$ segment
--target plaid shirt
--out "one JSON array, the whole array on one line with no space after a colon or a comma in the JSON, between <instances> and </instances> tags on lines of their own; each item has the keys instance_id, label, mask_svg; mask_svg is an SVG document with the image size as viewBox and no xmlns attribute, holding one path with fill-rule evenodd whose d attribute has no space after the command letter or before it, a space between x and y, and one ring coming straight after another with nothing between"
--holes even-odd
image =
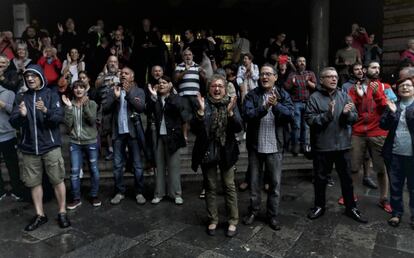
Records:
<instances>
[{"instance_id":1,"label":"plaid shirt","mask_svg":"<svg viewBox=\"0 0 414 258\"><path fill-rule=\"evenodd\" d=\"M271 108L268 111L267 115L261 118L260 123L258 139L258 153L266 153L264 154L274 153L278 152L276 134L275 118ZM268 98L269 94L265 94L263 97L264 99L264 103L266 103Z\"/></svg>"},{"instance_id":2,"label":"plaid shirt","mask_svg":"<svg viewBox=\"0 0 414 258\"><path fill-rule=\"evenodd\" d=\"M290 92L291 96L293 102L303 101L307 101L309 99L310 93L307 84L306 80L308 76L311 82L316 83L316 78L315 74L311 71L306 70L302 72L298 72L300 71L290 73L287 80L285 84L286 89Z\"/></svg>"}]
</instances>

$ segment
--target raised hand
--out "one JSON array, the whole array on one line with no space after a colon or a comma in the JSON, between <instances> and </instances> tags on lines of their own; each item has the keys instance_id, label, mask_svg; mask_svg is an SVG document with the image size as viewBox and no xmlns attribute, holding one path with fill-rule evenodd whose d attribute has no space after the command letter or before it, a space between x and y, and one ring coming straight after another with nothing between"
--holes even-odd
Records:
<instances>
[{"instance_id":1,"label":"raised hand","mask_svg":"<svg viewBox=\"0 0 414 258\"><path fill-rule=\"evenodd\" d=\"M333 116L334 114L335 108L335 104L336 104L335 100L334 100L330 101L330 102L328 106L329 108L329 113L330 111Z\"/></svg>"},{"instance_id":2,"label":"raised hand","mask_svg":"<svg viewBox=\"0 0 414 258\"><path fill-rule=\"evenodd\" d=\"M157 85L154 86L154 88L150 85L152 84L148 84L148 89L151 95L153 96L157 96Z\"/></svg>"},{"instance_id":3,"label":"raised hand","mask_svg":"<svg viewBox=\"0 0 414 258\"><path fill-rule=\"evenodd\" d=\"M362 97L364 93L363 90L361 82L358 81L355 85L355 89L358 95L358 96Z\"/></svg>"},{"instance_id":4,"label":"raised hand","mask_svg":"<svg viewBox=\"0 0 414 258\"><path fill-rule=\"evenodd\" d=\"M113 89L114 89L114 93L116 98L119 98L121 94L121 88L118 86L114 86Z\"/></svg>"},{"instance_id":5,"label":"raised hand","mask_svg":"<svg viewBox=\"0 0 414 258\"><path fill-rule=\"evenodd\" d=\"M67 58L68 66L72 61L69 53L67 53Z\"/></svg>"},{"instance_id":6,"label":"raised hand","mask_svg":"<svg viewBox=\"0 0 414 258\"><path fill-rule=\"evenodd\" d=\"M125 81L122 83L123 89L127 92L129 92L133 86L133 84L131 82Z\"/></svg>"},{"instance_id":7,"label":"raised hand","mask_svg":"<svg viewBox=\"0 0 414 258\"><path fill-rule=\"evenodd\" d=\"M351 102L350 102L346 104L343 109L343 114L347 114L350 113L350 112L354 106L355 105Z\"/></svg>"},{"instance_id":8,"label":"raised hand","mask_svg":"<svg viewBox=\"0 0 414 258\"><path fill-rule=\"evenodd\" d=\"M199 105L199 109L198 112L200 113L204 113L205 108L205 104L204 97L203 98L199 92L197 95L197 100Z\"/></svg>"},{"instance_id":9,"label":"raised hand","mask_svg":"<svg viewBox=\"0 0 414 258\"><path fill-rule=\"evenodd\" d=\"M370 86L373 92L373 96L374 95L378 92L379 85L378 82L372 82L371 81Z\"/></svg>"},{"instance_id":10,"label":"raised hand","mask_svg":"<svg viewBox=\"0 0 414 258\"><path fill-rule=\"evenodd\" d=\"M43 102L41 97L40 96L38 101L36 101L35 105L36 109L40 110L41 112L45 113L47 112L47 108L45 107L44 102Z\"/></svg>"},{"instance_id":11,"label":"raised hand","mask_svg":"<svg viewBox=\"0 0 414 258\"><path fill-rule=\"evenodd\" d=\"M230 113L232 112L235 107L237 103L237 96L232 96L234 97L231 97L230 101L227 107L227 111Z\"/></svg>"},{"instance_id":12,"label":"raised hand","mask_svg":"<svg viewBox=\"0 0 414 258\"><path fill-rule=\"evenodd\" d=\"M81 105L86 105L88 103L89 99L89 97L85 95L86 96L83 96L80 102Z\"/></svg>"},{"instance_id":13,"label":"raised hand","mask_svg":"<svg viewBox=\"0 0 414 258\"><path fill-rule=\"evenodd\" d=\"M273 106L277 104L277 98L276 94L272 91L272 93L268 98L266 103L266 107L268 108Z\"/></svg>"},{"instance_id":14,"label":"raised hand","mask_svg":"<svg viewBox=\"0 0 414 258\"><path fill-rule=\"evenodd\" d=\"M57 25L59 32L59 33L63 33L64 31L62 24L58 23Z\"/></svg>"},{"instance_id":15,"label":"raised hand","mask_svg":"<svg viewBox=\"0 0 414 258\"><path fill-rule=\"evenodd\" d=\"M391 112L395 113L397 110L396 104L392 101L387 99L386 103L388 107L391 111Z\"/></svg>"},{"instance_id":16,"label":"raised hand","mask_svg":"<svg viewBox=\"0 0 414 258\"><path fill-rule=\"evenodd\" d=\"M19 111L22 117L23 115L23 117L27 116L27 109L23 100L19 105Z\"/></svg>"},{"instance_id":17,"label":"raised hand","mask_svg":"<svg viewBox=\"0 0 414 258\"><path fill-rule=\"evenodd\" d=\"M65 95L62 95L62 100L65 105L69 107L72 107L72 103L69 98Z\"/></svg>"}]
</instances>

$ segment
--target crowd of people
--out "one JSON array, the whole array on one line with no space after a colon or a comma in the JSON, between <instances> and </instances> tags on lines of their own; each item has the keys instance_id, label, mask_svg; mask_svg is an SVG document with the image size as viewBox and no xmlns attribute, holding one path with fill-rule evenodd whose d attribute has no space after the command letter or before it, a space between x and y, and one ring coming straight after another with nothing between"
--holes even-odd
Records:
<instances>
[{"instance_id":1,"label":"crowd of people","mask_svg":"<svg viewBox=\"0 0 414 258\"><path fill-rule=\"evenodd\" d=\"M142 20L142 28L133 36L120 25L110 34L105 33L102 19L90 28L85 39L76 32L74 19L69 18L64 25L58 24L58 34L52 35L34 23L28 26L20 39L15 41L11 32L2 32L0 39L0 150L10 175L11 190L6 192L4 182L0 180L0 200L9 195L16 200L21 199L24 186L30 189L36 215L24 230L33 231L49 220L43 209L43 178L45 173L54 190L58 204L58 223L62 229L71 225L67 212L82 206L81 181L85 157L91 174L90 203L95 207L101 206L99 183L100 173L98 163L100 153L113 162L114 194L109 203L118 206L126 197L125 170L131 170L134 176L135 201L142 206L147 202L144 193L144 166L155 167L154 193L151 203L156 205L169 196L177 206L184 204L180 175L180 149L188 144L191 133L195 136L191 167L195 172L201 167L208 219L207 234L215 235L219 220L217 204L217 173L223 184L228 221L227 236L232 237L238 233L239 214L234 169L238 159L240 142L243 137L249 154L245 181L239 186L240 190L250 189L250 206L242 220L245 225L253 224L261 209L262 186L266 185L267 197L266 210L269 226L275 230L280 230L279 211L283 154L289 152L296 156L300 153L313 160L314 205L307 215L312 220L324 215L326 208L326 187L335 183L330 175L334 165L339 177L342 195L337 202L345 207L345 215L361 223L369 222L357 207L358 197L354 192L353 184L360 181L359 170L363 171L363 185L374 189L379 188L378 206L392 216L387 222L394 227L399 225L403 212L403 190L406 179L410 198L411 226L414 230L414 177L411 170L414 166L414 67L414 45L412 39L404 54L398 80L392 85L381 81L381 49L374 41L376 37L354 23L351 33L345 37L346 47L337 51L334 67L324 67L317 75L307 68L307 60L296 47L292 39L290 46L285 45L286 33L279 33L262 52L264 63L256 64L246 32L236 33L231 61L225 65L220 38L214 36L211 30L201 30L199 39L192 29L185 30L183 40L173 46L174 53L170 54L157 28L147 19ZM63 126L70 137L70 155L70 196L66 198L65 169L61 146ZM372 169L377 175L378 186L371 175Z\"/></svg>"}]
</instances>

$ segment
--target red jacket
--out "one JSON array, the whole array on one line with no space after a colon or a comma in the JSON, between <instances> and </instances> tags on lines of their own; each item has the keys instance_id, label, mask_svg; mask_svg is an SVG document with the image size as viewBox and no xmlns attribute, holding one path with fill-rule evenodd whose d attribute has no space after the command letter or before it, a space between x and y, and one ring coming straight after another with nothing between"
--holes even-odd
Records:
<instances>
[{"instance_id":1,"label":"red jacket","mask_svg":"<svg viewBox=\"0 0 414 258\"><path fill-rule=\"evenodd\" d=\"M38 61L38 64L43 68L44 72L44 74L47 80L49 85L57 84L57 82L60 76L60 70L62 69L62 65L61 61L57 58L53 60L50 64L47 61L46 57L42 56Z\"/></svg>"},{"instance_id":2,"label":"red jacket","mask_svg":"<svg viewBox=\"0 0 414 258\"><path fill-rule=\"evenodd\" d=\"M387 136L388 132L384 130L379 127L381 117L385 109L387 99L383 89L389 88L391 86L381 83L378 79L379 86L377 91L375 95L373 95L373 91L371 87L367 87L367 93L360 97L357 93L354 86L350 88L349 94L353 101L358 112L358 119L353 126L352 135L359 136L373 137L380 136Z\"/></svg>"}]
</instances>

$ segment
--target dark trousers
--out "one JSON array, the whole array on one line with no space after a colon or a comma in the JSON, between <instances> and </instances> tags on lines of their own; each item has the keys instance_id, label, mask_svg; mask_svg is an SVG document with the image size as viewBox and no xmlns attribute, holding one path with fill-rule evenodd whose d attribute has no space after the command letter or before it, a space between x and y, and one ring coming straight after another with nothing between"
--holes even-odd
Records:
<instances>
[{"instance_id":1,"label":"dark trousers","mask_svg":"<svg viewBox=\"0 0 414 258\"><path fill-rule=\"evenodd\" d=\"M313 161L314 171L314 184L315 202L315 206L325 208L326 202L326 197L327 175L330 174L334 164L340 179L342 194L344 198L344 202L347 209L353 209L356 205L353 196L353 184L351 174L351 169L350 150L342 150L344 151L320 152L315 152L315 156Z\"/></svg>"},{"instance_id":2,"label":"dark trousers","mask_svg":"<svg viewBox=\"0 0 414 258\"><path fill-rule=\"evenodd\" d=\"M17 142L16 138L14 138L0 143L0 152L2 155L8 171L10 179L10 183L12 188L12 192L18 196L22 196L24 188L23 184L20 179L20 172L18 162L18 158L16 148ZM4 194L5 190L4 187L4 182L1 176L1 171L0 173L0 196Z\"/></svg>"},{"instance_id":3,"label":"dark trousers","mask_svg":"<svg viewBox=\"0 0 414 258\"><path fill-rule=\"evenodd\" d=\"M390 196L391 194L390 202L393 212L392 211L393 216L401 217L404 211L403 196L403 192L405 180L407 180L407 186L409 194L409 205L411 213L411 220L414 220L414 160L414 156L407 156L395 155L393 154L391 159L385 161L387 169L390 185Z\"/></svg>"},{"instance_id":4,"label":"dark trousers","mask_svg":"<svg viewBox=\"0 0 414 258\"><path fill-rule=\"evenodd\" d=\"M263 176L262 174L265 170L269 176L269 180L265 183L269 183L269 188L267 202L267 217L275 217L278 215L278 211L280 196L281 173L282 159L282 154L278 153L263 154L253 150L250 150L248 154L249 161L250 179L250 212L256 215L260 212L261 196L261 184ZM265 169L263 170L262 168L264 163Z\"/></svg>"},{"instance_id":5,"label":"dark trousers","mask_svg":"<svg viewBox=\"0 0 414 258\"><path fill-rule=\"evenodd\" d=\"M114 157L113 164L113 171L115 182L115 192L124 194L126 190L123 180L124 168L126 161L127 156L126 153L126 147L128 146L129 155L132 160L132 168L135 180L135 190L136 194L143 194L144 183L143 168L141 158L141 153L138 142L136 138L132 138L129 134L122 134L113 140Z\"/></svg>"}]
</instances>

